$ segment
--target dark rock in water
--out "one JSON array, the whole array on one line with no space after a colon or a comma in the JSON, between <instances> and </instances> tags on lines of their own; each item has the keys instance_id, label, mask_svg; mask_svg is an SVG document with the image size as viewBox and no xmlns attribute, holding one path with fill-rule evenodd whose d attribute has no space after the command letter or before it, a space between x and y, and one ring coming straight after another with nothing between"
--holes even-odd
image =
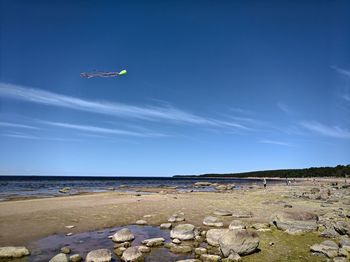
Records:
<instances>
[{"instance_id":1,"label":"dark rock in water","mask_svg":"<svg viewBox=\"0 0 350 262\"><path fill-rule=\"evenodd\" d=\"M337 244L333 241L327 240L320 244L316 244L310 247L310 249L312 252L321 253L325 255L330 258L332 258L338 256L338 252L339 248Z\"/></svg>"},{"instance_id":2,"label":"dark rock in water","mask_svg":"<svg viewBox=\"0 0 350 262\"><path fill-rule=\"evenodd\" d=\"M8 246L10 247L0 247L0 259L11 258L21 258L21 257L29 255L30 253L28 249L24 247L14 247Z\"/></svg>"},{"instance_id":3,"label":"dark rock in water","mask_svg":"<svg viewBox=\"0 0 350 262\"><path fill-rule=\"evenodd\" d=\"M128 228L123 228L114 234L112 240L115 242L122 242L131 241L135 238L134 236Z\"/></svg>"},{"instance_id":4,"label":"dark rock in water","mask_svg":"<svg viewBox=\"0 0 350 262\"><path fill-rule=\"evenodd\" d=\"M164 238L150 238L152 239L147 239L142 241L142 244L144 244L148 247L154 247L163 245L165 240Z\"/></svg>"},{"instance_id":5,"label":"dark rock in water","mask_svg":"<svg viewBox=\"0 0 350 262\"><path fill-rule=\"evenodd\" d=\"M112 259L112 254L110 250L106 249L98 249L89 252L86 257L86 262L110 262Z\"/></svg>"},{"instance_id":6,"label":"dark rock in water","mask_svg":"<svg viewBox=\"0 0 350 262\"><path fill-rule=\"evenodd\" d=\"M58 190L60 191L58 192L63 193L67 193L72 189L69 187L64 187Z\"/></svg>"},{"instance_id":7,"label":"dark rock in water","mask_svg":"<svg viewBox=\"0 0 350 262\"><path fill-rule=\"evenodd\" d=\"M69 247L62 247L60 250L60 252L65 254L69 254L71 251Z\"/></svg>"},{"instance_id":8,"label":"dark rock in water","mask_svg":"<svg viewBox=\"0 0 350 262\"><path fill-rule=\"evenodd\" d=\"M175 238L177 238L181 240L191 240L195 238L195 228L193 225L189 224L179 224L172 229L170 233L170 237L174 239Z\"/></svg>"},{"instance_id":9,"label":"dark rock in water","mask_svg":"<svg viewBox=\"0 0 350 262\"><path fill-rule=\"evenodd\" d=\"M291 208L294 207L290 204L286 204L285 203L284 208Z\"/></svg>"},{"instance_id":10,"label":"dark rock in water","mask_svg":"<svg viewBox=\"0 0 350 262\"><path fill-rule=\"evenodd\" d=\"M78 254L73 254L75 255L71 255L69 258L69 261L72 262L81 262L83 260L81 256Z\"/></svg>"},{"instance_id":11,"label":"dark rock in water","mask_svg":"<svg viewBox=\"0 0 350 262\"><path fill-rule=\"evenodd\" d=\"M259 238L258 234L254 231L244 230L230 230L219 239L219 243L220 249L224 257L228 257L232 253L236 253L240 255L247 255L252 253L256 251L259 245Z\"/></svg>"},{"instance_id":12,"label":"dark rock in water","mask_svg":"<svg viewBox=\"0 0 350 262\"><path fill-rule=\"evenodd\" d=\"M271 223L277 227L279 229L291 234L306 232L315 231L318 229L317 220L318 222L318 215L307 212L301 212L281 211L272 216Z\"/></svg>"}]
</instances>

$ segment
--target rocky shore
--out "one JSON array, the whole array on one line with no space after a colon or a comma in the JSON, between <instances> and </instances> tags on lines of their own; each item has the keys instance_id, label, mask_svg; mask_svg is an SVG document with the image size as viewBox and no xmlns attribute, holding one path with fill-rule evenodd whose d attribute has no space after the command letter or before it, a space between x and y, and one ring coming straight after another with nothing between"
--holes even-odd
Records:
<instances>
[{"instance_id":1,"label":"rocky shore","mask_svg":"<svg viewBox=\"0 0 350 262\"><path fill-rule=\"evenodd\" d=\"M120 226L119 230L108 237L112 247L92 250L85 254L77 254L68 246L58 247L57 254L51 258L50 262L71 261L111 261L117 259L124 261L145 261L156 250L162 248L173 254L185 254L187 259L165 258L161 261L180 261L184 262L201 261L349 261L350 243L350 188L346 183L323 180L321 181L311 180L288 185L268 185L266 190L262 185L250 185L238 189L232 184L212 184L208 182L194 183L193 188L212 186L216 190L212 192L194 192L190 190L179 192L173 189L153 194L133 194L113 192L45 199L38 199L6 202L0 203L0 261L10 261L14 258L35 256L28 247L31 242L50 235L63 234L68 239L78 233ZM141 238L127 225L153 226L165 232L168 237L158 236L142 239L140 243L135 243L135 238Z\"/></svg>"}]
</instances>

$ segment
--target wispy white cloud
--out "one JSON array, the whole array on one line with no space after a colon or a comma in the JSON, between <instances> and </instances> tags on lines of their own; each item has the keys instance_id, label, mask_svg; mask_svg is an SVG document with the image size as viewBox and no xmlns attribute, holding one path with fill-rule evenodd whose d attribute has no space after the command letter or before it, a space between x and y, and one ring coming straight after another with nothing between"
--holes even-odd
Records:
<instances>
[{"instance_id":1,"label":"wispy white cloud","mask_svg":"<svg viewBox=\"0 0 350 262\"><path fill-rule=\"evenodd\" d=\"M28 139L33 139L37 140L38 139L42 139L39 137L31 135L19 134L0 134L3 136L13 138Z\"/></svg>"},{"instance_id":2,"label":"wispy white cloud","mask_svg":"<svg viewBox=\"0 0 350 262\"><path fill-rule=\"evenodd\" d=\"M333 69L338 73L345 76L350 77L350 70L340 68L336 66L331 66L332 70Z\"/></svg>"},{"instance_id":3,"label":"wispy white cloud","mask_svg":"<svg viewBox=\"0 0 350 262\"><path fill-rule=\"evenodd\" d=\"M293 146L289 143L280 141L270 140L262 140L258 142L268 144L270 144L282 146L289 146L287 147Z\"/></svg>"},{"instance_id":4,"label":"wispy white cloud","mask_svg":"<svg viewBox=\"0 0 350 262\"><path fill-rule=\"evenodd\" d=\"M7 122L0 122L0 126L4 127L17 128L32 129L38 129L40 128L32 126L20 124Z\"/></svg>"},{"instance_id":5,"label":"wispy white cloud","mask_svg":"<svg viewBox=\"0 0 350 262\"><path fill-rule=\"evenodd\" d=\"M290 115L293 114L293 110L288 106L284 103L282 102L278 102L277 105L278 109L279 108L285 113Z\"/></svg>"},{"instance_id":6,"label":"wispy white cloud","mask_svg":"<svg viewBox=\"0 0 350 262\"><path fill-rule=\"evenodd\" d=\"M317 133L321 135L330 137L346 139L350 139L350 130L342 128L338 126L333 126L325 125L316 121L301 121L300 125L310 131Z\"/></svg>"},{"instance_id":7,"label":"wispy white cloud","mask_svg":"<svg viewBox=\"0 0 350 262\"><path fill-rule=\"evenodd\" d=\"M46 121L39 121L40 123L49 125L63 128L72 129L89 132L94 133L104 134L121 135L131 136L144 137L155 137L166 136L165 134L157 133L152 133L129 131L130 130L115 129L86 125L82 125L67 123L58 122Z\"/></svg>"},{"instance_id":8,"label":"wispy white cloud","mask_svg":"<svg viewBox=\"0 0 350 262\"><path fill-rule=\"evenodd\" d=\"M34 103L71 109L102 114L120 117L134 118L139 119L155 121L169 121L186 123L191 124L216 126L219 127L244 128L243 125L236 125L230 122L213 119L200 116L178 109L169 105L157 106L137 106L128 104L103 101L95 101L78 98L55 93L43 90L30 88L6 83L0 83L0 96Z\"/></svg>"}]
</instances>

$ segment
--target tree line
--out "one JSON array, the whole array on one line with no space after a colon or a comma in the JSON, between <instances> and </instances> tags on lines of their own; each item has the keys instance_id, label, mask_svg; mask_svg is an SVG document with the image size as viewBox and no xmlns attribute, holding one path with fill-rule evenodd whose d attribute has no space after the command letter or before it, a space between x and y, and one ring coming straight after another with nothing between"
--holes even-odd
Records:
<instances>
[{"instance_id":1,"label":"tree line","mask_svg":"<svg viewBox=\"0 0 350 262\"><path fill-rule=\"evenodd\" d=\"M299 169L288 169L270 170L256 171L237 173L232 173L220 174L216 173L206 174L202 174L195 177L278 177L282 178L289 177L287 178L318 177L350 177L350 165L338 165L334 167L314 167ZM190 177L188 176L173 176L176 177Z\"/></svg>"}]
</instances>

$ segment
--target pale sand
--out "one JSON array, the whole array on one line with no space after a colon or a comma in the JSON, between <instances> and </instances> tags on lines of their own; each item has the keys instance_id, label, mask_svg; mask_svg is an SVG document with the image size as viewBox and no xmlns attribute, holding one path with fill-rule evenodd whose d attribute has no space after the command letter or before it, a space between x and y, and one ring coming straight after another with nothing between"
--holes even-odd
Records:
<instances>
[{"instance_id":1,"label":"pale sand","mask_svg":"<svg viewBox=\"0 0 350 262\"><path fill-rule=\"evenodd\" d=\"M289 198L293 191L308 190L315 185L293 186L289 187L281 185L277 186L268 186L268 190L257 188L245 190L233 190L228 193L208 192L177 193L144 195L138 196L132 194L112 192L75 196L13 201L4 202L0 203L0 246L17 245L25 245L34 240L53 234L70 232L75 233L117 226L132 224L137 220L148 214L153 216L145 219L152 225L158 225L167 221L168 217L178 211L183 211L187 222L191 223L197 226L202 226L203 218L218 209L250 211L255 215L250 219L242 219L247 222L268 222L273 213L284 208L284 203L273 203L265 204L261 202L282 200L293 205L293 211L304 210L323 214L327 209L326 207L321 208L319 203L295 198ZM223 217L226 226L232 221L232 217ZM65 228L66 225L75 225L76 227L72 229ZM333 204L328 210L337 208L337 204Z\"/></svg>"}]
</instances>

